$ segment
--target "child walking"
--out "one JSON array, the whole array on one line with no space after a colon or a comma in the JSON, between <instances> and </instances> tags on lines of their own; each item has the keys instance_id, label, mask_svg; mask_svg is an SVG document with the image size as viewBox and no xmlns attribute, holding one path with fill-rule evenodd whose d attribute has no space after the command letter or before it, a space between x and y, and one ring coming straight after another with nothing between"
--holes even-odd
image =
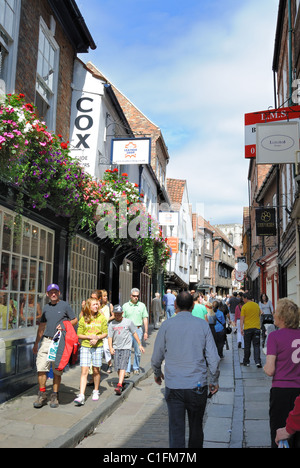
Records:
<instances>
[{"instance_id":1,"label":"child walking","mask_svg":"<svg viewBox=\"0 0 300 468\"><path fill-rule=\"evenodd\" d=\"M115 389L116 395L121 395L123 388L123 384L128 363L131 355L132 339L132 334L138 344L141 352L144 353L145 351L139 339L135 326L132 321L126 318L123 318L123 311L121 305L117 305L113 307L114 320L109 324L108 331L108 341L110 352L114 357L115 370L118 372L119 381Z\"/></svg>"},{"instance_id":2,"label":"child walking","mask_svg":"<svg viewBox=\"0 0 300 468\"><path fill-rule=\"evenodd\" d=\"M107 335L108 328L106 318L99 311L99 301L95 299L88 299L83 310L83 315L79 322L77 333L78 337L82 340L80 351L80 364L81 368L80 389L80 393L74 401L79 407L85 403L85 392L90 365L93 365L94 387L92 398L93 401L99 401L100 369L102 364L103 346L103 340Z\"/></svg>"}]
</instances>

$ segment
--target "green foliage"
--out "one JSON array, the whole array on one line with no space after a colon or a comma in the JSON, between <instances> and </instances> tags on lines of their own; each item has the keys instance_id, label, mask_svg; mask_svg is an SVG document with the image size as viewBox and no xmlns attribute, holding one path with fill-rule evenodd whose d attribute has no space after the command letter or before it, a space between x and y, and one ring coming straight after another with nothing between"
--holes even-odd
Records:
<instances>
[{"instance_id":1,"label":"green foliage","mask_svg":"<svg viewBox=\"0 0 300 468\"><path fill-rule=\"evenodd\" d=\"M110 239L115 243L126 242L126 238L118 236L119 232L138 216L139 221L137 233L135 240L137 247L146 258L146 263L151 271L164 269L169 256L169 249L158 227L147 213L142 202L143 195L140 194L138 185L130 182L126 173L120 174L117 169L107 171L102 181L95 181L80 165L79 161L70 156L69 142L63 142L61 135L56 135L48 132L46 125L37 118L34 107L29 103L25 103L23 94L17 95L7 95L0 105L0 165L1 177L21 190L17 200L17 212L22 213L23 191L29 195L33 209L40 210L49 206L53 208L58 216L70 218L70 228L72 235L79 229L88 228L91 234L95 233L96 223L101 217L97 216L97 208L103 204L108 204L113 208L115 217L118 221L115 228L107 226L107 231L115 229ZM126 200L125 211L120 212L120 206L124 206L124 200Z\"/></svg>"}]
</instances>

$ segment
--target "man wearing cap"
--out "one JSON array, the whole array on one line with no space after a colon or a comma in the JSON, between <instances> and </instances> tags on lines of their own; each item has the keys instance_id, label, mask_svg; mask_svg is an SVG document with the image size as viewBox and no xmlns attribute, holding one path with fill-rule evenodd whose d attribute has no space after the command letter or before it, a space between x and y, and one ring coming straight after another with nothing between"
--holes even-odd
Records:
<instances>
[{"instance_id":1,"label":"man wearing cap","mask_svg":"<svg viewBox=\"0 0 300 468\"><path fill-rule=\"evenodd\" d=\"M78 321L70 305L64 301L60 300L60 292L58 284L50 284L47 288L47 296L50 302L44 306L42 315L37 334L36 340L33 349L33 353L37 355L36 363L38 375L39 392L37 399L34 403L34 408L40 408L47 403L46 387L47 373L50 369L51 362L48 361L48 352L54 336L57 331L62 329L60 323L65 320L69 320L74 327ZM58 393L60 385L62 372L53 369L54 374L53 383L53 392L50 398L50 408L56 408L59 406L58 397ZM42 340L41 346L38 351L38 344Z\"/></svg>"},{"instance_id":2,"label":"man wearing cap","mask_svg":"<svg viewBox=\"0 0 300 468\"><path fill-rule=\"evenodd\" d=\"M145 341L148 339L148 313L145 304L139 301L140 290L134 287L131 291L130 301L124 304L122 308L124 313L124 318L129 318L133 322L137 329L137 333L140 341L142 342L143 336ZM133 374L139 374L140 361L141 357L141 353L136 341L132 338L132 344L134 348L134 353ZM129 378L131 370L131 358L129 361L125 378ZM144 327L144 334L143 331L143 325Z\"/></svg>"}]
</instances>

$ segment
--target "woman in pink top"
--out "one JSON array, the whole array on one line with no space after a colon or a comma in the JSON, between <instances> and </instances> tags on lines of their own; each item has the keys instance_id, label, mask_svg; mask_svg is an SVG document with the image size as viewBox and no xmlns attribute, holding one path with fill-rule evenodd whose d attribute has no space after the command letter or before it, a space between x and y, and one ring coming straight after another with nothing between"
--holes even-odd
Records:
<instances>
[{"instance_id":1,"label":"woman in pink top","mask_svg":"<svg viewBox=\"0 0 300 468\"><path fill-rule=\"evenodd\" d=\"M279 329L269 334L267 345L267 355L266 364L264 370L267 375L272 377L272 386L270 394L270 423L272 448L278 448L275 441L277 429L284 427L289 413L294 407L295 400L300 394L300 331L299 327L300 319L300 314L298 306L292 301L286 298L278 301L274 316L274 324ZM289 446L293 447L293 441L291 438Z\"/></svg>"}]
</instances>

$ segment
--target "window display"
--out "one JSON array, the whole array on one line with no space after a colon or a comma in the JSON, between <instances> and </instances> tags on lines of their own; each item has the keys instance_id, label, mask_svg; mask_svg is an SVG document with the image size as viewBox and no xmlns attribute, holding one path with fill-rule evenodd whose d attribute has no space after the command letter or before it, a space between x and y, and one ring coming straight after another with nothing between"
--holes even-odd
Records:
<instances>
[{"instance_id":1,"label":"window display","mask_svg":"<svg viewBox=\"0 0 300 468\"><path fill-rule=\"evenodd\" d=\"M0 206L0 330L5 330L35 326L39 323L42 309L46 298L45 293L47 284L52 282L54 250L54 232L43 226Z\"/></svg>"}]
</instances>

